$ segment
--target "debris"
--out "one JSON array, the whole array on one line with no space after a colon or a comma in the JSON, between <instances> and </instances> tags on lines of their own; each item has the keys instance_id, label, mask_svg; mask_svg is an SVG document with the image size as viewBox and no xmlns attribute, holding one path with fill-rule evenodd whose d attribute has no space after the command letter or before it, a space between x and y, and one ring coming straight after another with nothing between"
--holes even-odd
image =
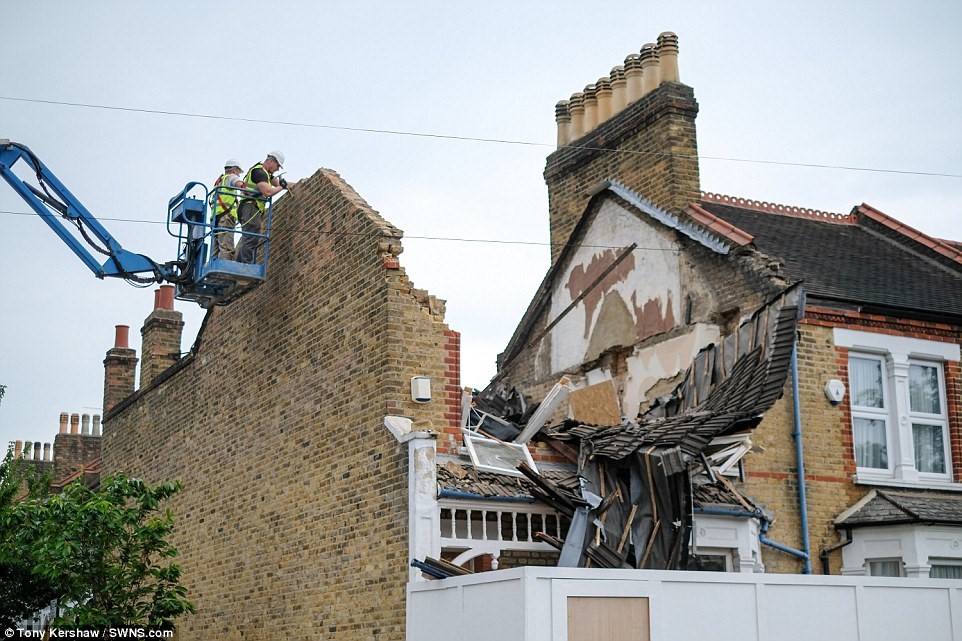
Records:
<instances>
[{"instance_id":1,"label":"debris","mask_svg":"<svg viewBox=\"0 0 962 641\"><path fill-rule=\"evenodd\" d=\"M568 396L569 406L569 417L580 423L592 425L619 425L622 421L622 414L613 382L609 379L602 382L572 391Z\"/></svg>"}]
</instances>

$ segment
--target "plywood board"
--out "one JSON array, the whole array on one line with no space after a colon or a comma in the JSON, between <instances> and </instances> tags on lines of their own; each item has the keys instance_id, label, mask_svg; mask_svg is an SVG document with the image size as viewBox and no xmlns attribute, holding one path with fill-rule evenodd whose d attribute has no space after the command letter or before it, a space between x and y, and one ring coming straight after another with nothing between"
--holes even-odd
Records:
<instances>
[{"instance_id":1,"label":"plywood board","mask_svg":"<svg viewBox=\"0 0 962 641\"><path fill-rule=\"evenodd\" d=\"M648 597L580 597L568 596L567 601L567 641L650 641L650 627L649 606Z\"/></svg>"},{"instance_id":2,"label":"plywood board","mask_svg":"<svg viewBox=\"0 0 962 641\"><path fill-rule=\"evenodd\" d=\"M622 421L621 411L616 392L612 380L607 380L584 388L572 391L568 396L569 408L569 416L573 419L586 424L606 426L620 425Z\"/></svg>"}]
</instances>

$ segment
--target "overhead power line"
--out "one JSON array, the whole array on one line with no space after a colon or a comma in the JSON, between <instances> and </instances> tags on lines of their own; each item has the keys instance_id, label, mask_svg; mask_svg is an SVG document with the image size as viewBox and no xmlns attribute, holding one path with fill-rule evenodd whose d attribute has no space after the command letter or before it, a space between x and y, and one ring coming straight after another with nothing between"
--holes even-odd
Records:
<instances>
[{"instance_id":1,"label":"overhead power line","mask_svg":"<svg viewBox=\"0 0 962 641\"><path fill-rule=\"evenodd\" d=\"M135 113L229 121L311 128L363 133L368 133L450 140L551 148L555 148L555 144L507 139L489 138L374 128L354 127L292 121L262 119L234 116L163 110L85 103L4 96L0 96L0 100ZM962 178L962 174L916 171L840 165L767 160L702 155L697 157L706 160L810 168L935 177ZM633 150L613 150L608 148L577 145L568 145L564 147L611 153L662 156L671 155L666 152L648 152ZM675 157L689 157L681 154L675 154Z\"/></svg>"},{"instance_id":2,"label":"overhead power line","mask_svg":"<svg viewBox=\"0 0 962 641\"><path fill-rule=\"evenodd\" d=\"M549 242L516 240L490 239L457 237L423 236L404 234L402 240L422 240L429 241L513 245L540 246L549 247L557 244ZM294 228L276 225L272 225L270 233L282 232L300 234L312 234L341 237L354 236L361 237L370 235L358 232L336 231L327 231L315 228ZM120 222L138 224L166 225L168 221L114 218L103 217L97 220L104 222ZM35 212L0 210L0 215L35 216ZM578 247L594 249L623 249L623 246L597 245L582 244ZM648 247L639 247L649 251L656 251L677 252L677 249Z\"/></svg>"}]
</instances>

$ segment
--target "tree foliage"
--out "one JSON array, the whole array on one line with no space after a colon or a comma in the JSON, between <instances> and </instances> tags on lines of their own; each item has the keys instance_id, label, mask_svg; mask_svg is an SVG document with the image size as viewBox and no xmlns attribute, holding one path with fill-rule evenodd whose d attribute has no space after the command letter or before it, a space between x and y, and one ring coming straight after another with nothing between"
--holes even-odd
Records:
<instances>
[{"instance_id":1,"label":"tree foliage","mask_svg":"<svg viewBox=\"0 0 962 641\"><path fill-rule=\"evenodd\" d=\"M104 628L131 626L170 628L178 615L194 611L194 605L188 601L186 588L180 585L181 569L172 560L178 551L166 540L173 527L173 517L169 509L160 512L160 503L180 490L179 482L163 483L152 487L141 480L119 475L104 480L100 489L95 492L78 482L68 485L63 492L45 499L33 498L18 503L0 517L0 529L9 535L4 544L9 554L32 560L31 574L55 585L61 611L53 625L63 628Z\"/></svg>"},{"instance_id":2,"label":"tree foliage","mask_svg":"<svg viewBox=\"0 0 962 641\"><path fill-rule=\"evenodd\" d=\"M11 532L6 528L5 517L22 496L33 499L41 499L48 494L49 477L37 474L34 467L13 456L13 452L9 450L0 464L0 628L13 628L18 622L44 607L58 595L55 584L47 579L33 573L31 560L15 554L9 546Z\"/></svg>"}]
</instances>

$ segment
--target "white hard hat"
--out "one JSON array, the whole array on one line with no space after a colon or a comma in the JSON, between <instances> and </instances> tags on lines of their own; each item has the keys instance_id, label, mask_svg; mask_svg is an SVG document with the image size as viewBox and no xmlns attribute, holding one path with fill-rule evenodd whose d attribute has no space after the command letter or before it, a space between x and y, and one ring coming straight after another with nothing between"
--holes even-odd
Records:
<instances>
[{"instance_id":1,"label":"white hard hat","mask_svg":"<svg viewBox=\"0 0 962 641\"><path fill-rule=\"evenodd\" d=\"M237 160L232 158L225 161L224 165L225 169L233 168L234 167L241 168L241 163Z\"/></svg>"},{"instance_id":2,"label":"white hard hat","mask_svg":"<svg viewBox=\"0 0 962 641\"><path fill-rule=\"evenodd\" d=\"M273 157L277 162L282 169L285 159L284 153L278 150L273 150L268 153L268 157Z\"/></svg>"}]
</instances>

